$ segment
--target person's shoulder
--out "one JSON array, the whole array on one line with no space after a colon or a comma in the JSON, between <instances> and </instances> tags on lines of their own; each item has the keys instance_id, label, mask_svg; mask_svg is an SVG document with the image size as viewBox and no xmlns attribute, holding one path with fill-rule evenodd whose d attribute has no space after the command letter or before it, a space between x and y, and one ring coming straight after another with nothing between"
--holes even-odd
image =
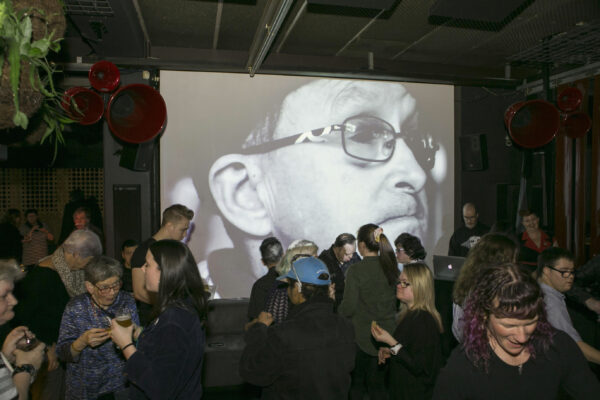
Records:
<instances>
[{"instance_id":1,"label":"person's shoulder","mask_svg":"<svg viewBox=\"0 0 600 400\"><path fill-rule=\"evenodd\" d=\"M408 317L412 318L414 320L420 321L424 323L428 323L435 322L435 318L428 311L421 309L416 309L416 310L409 312L407 316Z\"/></svg>"},{"instance_id":2,"label":"person's shoulder","mask_svg":"<svg viewBox=\"0 0 600 400\"><path fill-rule=\"evenodd\" d=\"M451 352L445 367L446 373L451 373L458 374L465 373L473 368L473 364L471 362L468 358L464 350L463 346L458 345Z\"/></svg>"},{"instance_id":3,"label":"person's shoulder","mask_svg":"<svg viewBox=\"0 0 600 400\"><path fill-rule=\"evenodd\" d=\"M369 260L363 258L363 259L349 266L348 271L347 269L346 279L347 279L351 277L356 277L360 276L367 270L367 266L370 264Z\"/></svg>"},{"instance_id":4,"label":"person's shoulder","mask_svg":"<svg viewBox=\"0 0 600 400\"><path fill-rule=\"evenodd\" d=\"M456 229L453 233L450 240L455 242L458 241L463 240L463 236L465 236L471 233L472 232L470 229L463 225L462 225Z\"/></svg>"},{"instance_id":5,"label":"person's shoulder","mask_svg":"<svg viewBox=\"0 0 600 400\"><path fill-rule=\"evenodd\" d=\"M132 256L131 260L131 264L132 268L139 268L144 265L145 261L146 254L150 245L156 241L154 238L150 237L139 244L135 250Z\"/></svg>"},{"instance_id":6,"label":"person's shoulder","mask_svg":"<svg viewBox=\"0 0 600 400\"><path fill-rule=\"evenodd\" d=\"M551 304L551 305L555 306L556 300L560 300L564 297L562 293L554 288L540 281L537 281L544 295L544 303L547 305ZM566 306L560 301L559 304Z\"/></svg>"},{"instance_id":7,"label":"person's shoulder","mask_svg":"<svg viewBox=\"0 0 600 400\"><path fill-rule=\"evenodd\" d=\"M195 310L191 308L185 307L178 305L169 305L159 316L159 321L165 324L170 324L179 325L185 327L192 326L200 322L199 318Z\"/></svg>"},{"instance_id":8,"label":"person's shoulder","mask_svg":"<svg viewBox=\"0 0 600 400\"><path fill-rule=\"evenodd\" d=\"M82 293L70 299L66 306L65 311L65 312L73 310L81 310L85 308L89 303L89 298L87 293Z\"/></svg>"},{"instance_id":9,"label":"person's shoulder","mask_svg":"<svg viewBox=\"0 0 600 400\"><path fill-rule=\"evenodd\" d=\"M135 304L135 300L132 294L126 291L122 290L120 290L119 293L119 297L118 301L121 303L126 304Z\"/></svg>"},{"instance_id":10,"label":"person's shoulder","mask_svg":"<svg viewBox=\"0 0 600 400\"><path fill-rule=\"evenodd\" d=\"M36 265L32 265L28 270L24 278L19 282L28 282L36 280L46 280L51 281L60 280L58 273L54 270L52 266L41 262Z\"/></svg>"},{"instance_id":11,"label":"person's shoulder","mask_svg":"<svg viewBox=\"0 0 600 400\"><path fill-rule=\"evenodd\" d=\"M551 342L553 347L560 349L568 348L569 347L579 349L576 343L569 334L563 331L558 329L552 328L553 332Z\"/></svg>"},{"instance_id":12,"label":"person's shoulder","mask_svg":"<svg viewBox=\"0 0 600 400\"><path fill-rule=\"evenodd\" d=\"M324 260L332 258L331 257L332 250L331 252L332 247L325 249L319 254L318 258L324 261Z\"/></svg>"},{"instance_id":13,"label":"person's shoulder","mask_svg":"<svg viewBox=\"0 0 600 400\"><path fill-rule=\"evenodd\" d=\"M479 222L478 223L476 227L479 231L486 233L490 231L491 227L483 223Z\"/></svg>"}]
</instances>

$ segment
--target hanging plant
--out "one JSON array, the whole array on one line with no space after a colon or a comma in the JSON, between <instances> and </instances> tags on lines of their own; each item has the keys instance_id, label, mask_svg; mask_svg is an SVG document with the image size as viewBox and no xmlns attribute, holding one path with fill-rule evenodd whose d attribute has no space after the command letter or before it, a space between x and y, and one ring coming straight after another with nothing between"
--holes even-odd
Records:
<instances>
[{"instance_id":1,"label":"hanging plant","mask_svg":"<svg viewBox=\"0 0 600 400\"><path fill-rule=\"evenodd\" d=\"M53 81L53 76L56 71L56 66L48 61L47 57L50 52L59 52L66 25L62 2L58 0L20 0L16 2L9 0L3 0L0 4L0 129L19 127L27 130L30 118L39 110L47 127L40 142L50 139L54 140L54 158L56 156L58 145L65 142L62 133L65 124L75 122L66 116L60 105L61 94L56 91Z\"/></svg>"}]
</instances>

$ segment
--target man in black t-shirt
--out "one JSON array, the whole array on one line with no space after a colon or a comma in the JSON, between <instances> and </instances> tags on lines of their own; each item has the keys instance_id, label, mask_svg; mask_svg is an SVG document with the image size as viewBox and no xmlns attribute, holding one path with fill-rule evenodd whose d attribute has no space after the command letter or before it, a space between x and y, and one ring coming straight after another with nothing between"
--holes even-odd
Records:
<instances>
[{"instance_id":1,"label":"man in black t-shirt","mask_svg":"<svg viewBox=\"0 0 600 400\"><path fill-rule=\"evenodd\" d=\"M163 211L161 228L151 237L142 242L137 248L134 253L131 260L132 274L132 283L134 296L138 303L138 312L140 321L143 326L150 322L152 311L152 305L154 301L152 294L146 290L144 272L140 269L145 263L148 249L154 242L165 239L182 240L185 236L195 212L180 204L174 204Z\"/></svg>"},{"instance_id":2,"label":"man in black t-shirt","mask_svg":"<svg viewBox=\"0 0 600 400\"><path fill-rule=\"evenodd\" d=\"M475 206L473 203L466 203L462 209L464 225L455 231L450 239L448 255L451 256L466 257L470 249L475 246L481 237L482 236L489 232L489 227L479 222L479 215Z\"/></svg>"},{"instance_id":3,"label":"man in black t-shirt","mask_svg":"<svg viewBox=\"0 0 600 400\"><path fill-rule=\"evenodd\" d=\"M257 280L252 287L248 309L248 318L251 322L257 318L261 311L265 311L265 304L270 291L273 287L278 276L275 268L283 256L283 248L279 240L274 237L269 237L262 241L260 248L262 262L268 269L267 274Z\"/></svg>"}]
</instances>

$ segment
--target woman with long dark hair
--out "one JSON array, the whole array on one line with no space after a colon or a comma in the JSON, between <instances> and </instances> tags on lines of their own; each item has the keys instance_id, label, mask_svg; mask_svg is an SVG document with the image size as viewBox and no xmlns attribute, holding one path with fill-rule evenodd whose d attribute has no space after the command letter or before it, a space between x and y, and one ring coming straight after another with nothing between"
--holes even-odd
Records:
<instances>
[{"instance_id":1,"label":"woman with long dark hair","mask_svg":"<svg viewBox=\"0 0 600 400\"><path fill-rule=\"evenodd\" d=\"M136 344L133 340L133 326L125 328L113 320L111 326L111 336L114 342L121 350L127 360L125 373L132 384L129 399L196 399L202 396L201 377L203 354L205 341L204 322L206 315L206 299L204 285L199 273L195 259L185 244L174 240L162 240L151 245L146 256L146 264L142 267L145 274L145 286L148 291L157 293L157 301L155 305L156 318L144 328L139 336Z\"/></svg>"},{"instance_id":2,"label":"woman with long dark hair","mask_svg":"<svg viewBox=\"0 0 600 400\"><path fill-rule=\"evenodd\" d=\"M553 329L547 320L541 288L535 280L515 264L502 264L481 269L475 280L475 285L467 297L464 310L463 345L454 349L445 368L441 372L434 390L433 398L446 400L463 399L556 399L561 389L577 400L597 399L600 392L600 385L593 375L576 343L564 332Z\"/></svg>"},{"instance_id":3,"label":"woman with long dark hair","mask_svg":"<svg viewBox=\"0 0 600 400\"><path fill-rule=\"evenodd\" d=\"M354 327L357 346L355 368L352 374L352 383L350 393L350 399L362 399L364 393L368 392L370 399L386 399L387 395L384 385L385 375L385 365L378 365L378 347L371 336L371 326L373 321L388 331L394 330L396 307L395 286L399 275L395 253L388 239L381 228L373 224L368 224L360 227L357 236L357 249L364 259L351 266L348 271L343 299L338 311L342 315L351 318Z\"/></svg>"},{"instance_id":4,"label":"woman with long dark hair","mask_svg":"<svg viewBox=\"0 0 600 400\"><path fill-rule=\"evenodd\" d=\"M371 328L372 336L380 343L384 343L389 347L380 347L379 352L379 362L383 364L390 358L390 377L389 382L391 399L420 399L425 400L431 398L435 380L442 364L441 340L442 324L440 315L435 306L435 299L433 275L427 265L421 262L405 264L396 286L396 298L402 303L402 310L399 317L399 323L392 335L375 323Z\"/></svg>"}]
</instances>

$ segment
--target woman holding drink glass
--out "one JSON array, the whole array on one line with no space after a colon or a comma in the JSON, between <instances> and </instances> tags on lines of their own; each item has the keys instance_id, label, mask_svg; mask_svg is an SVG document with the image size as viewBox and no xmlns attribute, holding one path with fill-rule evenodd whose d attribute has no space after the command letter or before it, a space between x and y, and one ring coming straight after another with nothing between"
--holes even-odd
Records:
<instances>
[{"instance_id":1,"label":"woman holding drink glass","mask_svg":"<svg viewBox=\"0 0 600 400\"><path fill-rule=\"evenodd\" d=\"M116 317L128 319L130 326L132 319L135 324L139 324L135 302L131 294L120 290L123 271L120 262L106 256L98 256L85 266L85 285L87 292L72 298L66 307L62 318L57 346L58 357L67 363L65 399L78 399L119 398L119 392L124 394L126 380L123 373L125 362L118 349L110 340L110 320Z\"/></svg>"},{"instance_id":2,"label":"woman holding drink glass","mask_svg":"<svg viewBox=\"0 0 600 400\"><path fill-rule=\"evenodd\" d=\"M28 399L30 384L33 380L42 363L44 356L45 345L37 340L33 334L24 326L18 326L8 333L2 347L0 355L0 399L16 399L23 400ZM13 307L17 304L17 299L13 296L14 282L23 276L15 259L9 260L0 260L0 325L4 325L14 317Z\"/></svg>"},{"instance_id":3,"label":"woman holding drink glass","mask_svg":"<svg viewBox=\"0 0 600 400\"><path fill-rule=\"evenodd\" d=\"M202 396L201 377L204 344L205 344L204 321L206 314L206 296L203 283L195 259L185 244L174 240L162 240L151 244L146 256L146 262L142 268L145 275L145 287L150 292L157 293L157 301L155 307L157 317L145 327L136 344L133 337L135 332L133 327L123 328L114 318L111 327L111 338L121 349L127 361L125 372L131 384L129 391L129 399L198 399Z\"/></svg>"}]
</instances>

